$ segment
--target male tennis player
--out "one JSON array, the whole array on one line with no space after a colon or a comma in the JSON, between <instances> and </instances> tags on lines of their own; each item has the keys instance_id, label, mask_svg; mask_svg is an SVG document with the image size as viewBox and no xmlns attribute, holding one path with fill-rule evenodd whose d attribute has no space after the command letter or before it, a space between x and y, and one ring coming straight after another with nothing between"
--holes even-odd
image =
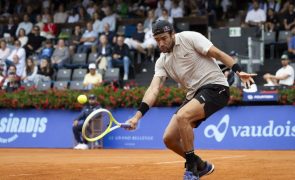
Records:
<instances>
[{"instance_id":1,"label":"male tennis player","mask_svg":"<svg viewBox=\"0 0 295 180\"><path fill-rule=\"evenodd\" d=\"M136 114L126 122L131 124L131 129L135 129L140 119L149 109L155 102L161 87L167 77L169 76L182 85L187 91L186 98L181 106L175 113L165 131L163 138L165 145L173 151L186 159L186 170L184 174L184 179L197 180L203 176L211 173L214 169L214 165L204 161L194 153L194 137L193 128L197 128L203 121L215 112L227 105L229 97L229 89L227 81L221 70L213 59L218 59L233 70L238 75L245 86L249 87L251 82L254 83L252 77L256 74L249 74L241 71L240 66L229 56L214 46L209 40L199 33L195 32L187 31L175 34L172 24L166 21L158 21L153 24L152 30L154 37L162 53L158 59L155 66L155 73L150 85L145 94Z\"/></svg>"}]
</instances>

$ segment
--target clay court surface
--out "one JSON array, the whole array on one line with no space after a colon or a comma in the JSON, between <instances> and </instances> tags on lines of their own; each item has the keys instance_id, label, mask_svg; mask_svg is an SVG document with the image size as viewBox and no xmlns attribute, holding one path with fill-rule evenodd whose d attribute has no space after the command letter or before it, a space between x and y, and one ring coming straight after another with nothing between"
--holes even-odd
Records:
<instances>
[{"instance_id":1,"label":"clay court surface","mask_svg":"<svg viewBox=\"0 0 295 180\"><path fill-rule=\"evenodd\" d=\"M0 179L52 179L56 180L63 179L93 179L104 180L108 179L112 180L121 179L170 180L181 180L184 168L183 164L184 160L167 150L115 150L99 149L82 151L67 149L0 149ZM199 150L198 153L205 159L215 164L216 168L212 174L203 178L205 180L276 180L280 179L285 180L290 180L295 179L295 151L231 151L209 150Z\"/></svg>"}]
</instances>

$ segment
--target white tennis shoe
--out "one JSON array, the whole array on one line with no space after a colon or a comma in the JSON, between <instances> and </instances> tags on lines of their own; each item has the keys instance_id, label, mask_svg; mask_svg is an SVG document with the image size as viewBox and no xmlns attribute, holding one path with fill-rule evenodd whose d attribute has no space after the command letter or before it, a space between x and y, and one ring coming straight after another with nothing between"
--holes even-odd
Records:
<instances>
[{"instance_id":1,"label":"white tennis shoe","mask_svg":"<svg viewBox=\"0 0 295 180\"><path fill-rule=\"evenodd\" d=\"M74 147L74 149L79 150L85 150L90 148L87 146L89 145L80 143L78 144Z\"/></svg>"}]
</instances>

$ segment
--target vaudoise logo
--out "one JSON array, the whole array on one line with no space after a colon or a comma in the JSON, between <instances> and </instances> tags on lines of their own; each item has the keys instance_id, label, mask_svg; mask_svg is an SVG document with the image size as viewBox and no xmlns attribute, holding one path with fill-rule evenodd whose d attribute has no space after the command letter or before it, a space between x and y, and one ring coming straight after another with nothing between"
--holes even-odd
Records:
<instances>
[{"instance_id":1,"label":"vaudoise logo","mask_svg":"<svg viewBox=\"0 0 295 180\"><path fill-rule=\"evenodd\" d=\"M281 121L268 120L266 124L263 125L251 124L251 121L245 121L241 120L237 122L234 122L239 125L236 125L230 124L231 120L230 121L230 116L226 113L221 119L217 125L215 124L211 124L205 127L204 132L205 137L209 138L213 138L218 142L222 142L228 134L229 137L238 138L257 138L266 137L264 138L271 137L295 137L295 125L289 120L283 121L279 120Z\"/></svg>"},{"instance_id":2,"label":"vaudoise logo","mask_svg":"<svg viewBox=\"0 0 295 180\"><path fill-rule=\"evenodd\" d=\"M13 113L9 113L9 117L1 117L0 120L0 143L9 143L13 142L22 134L32 134L32 138L36 138L38 133L44 133L46 130L46 126L48 121L46 117L15 117Z\"/></svg>"}]
</instances>

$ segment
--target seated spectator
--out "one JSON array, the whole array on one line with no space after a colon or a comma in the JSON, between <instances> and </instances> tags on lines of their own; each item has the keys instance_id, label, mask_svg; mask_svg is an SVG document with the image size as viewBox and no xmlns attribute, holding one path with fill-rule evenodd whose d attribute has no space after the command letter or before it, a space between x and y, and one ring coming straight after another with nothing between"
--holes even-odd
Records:
<instances>
[{"instance_id":1,"label":"seated spectator","mask_svg":"<svg viewBox=\"0 0 295 180\"><path fill-rule=\"evenodd\" d=\"M265 31L268 32L273 32L279 30L280 26L280 24L279 19L277 15L272 8L269 8L267 11L267 16L265 26Z\"/></svg>"},{"instance_id":2,"label":"seated spectator","mask_svg":"<svg viewBox=\"0 0 295 180\"><path fill-rule=\"evenodd\" d=\"M141 53L146 54L146 52L142 47L141 45L144 41L145 33L143 28L143 24L142 23L138 23L136 29L138 30L132 34L131 38L125 38L124 44L125 43L126 43L130 49L135 49Z\"/></svg>"},{"instance_id":3,"label":"seated spectator","mask_svg":"<svg viewBox=\"0 0 295 180\"><path fill-rule=\"evenodd\" d=\"M146 32L152 29L152 25L155 20L155 14L153 9L150 9L147 13L147 17L144 22L144 31Z\"/></svg>"},{"instance_id":4,"label":"seated spectator","mask_svg":"<svg viewBox=\"0 0 295 180\"><path fill-rule=\"evenodd\" d=\"M60 68L62 68L67 60L69 60L70 56L69 50L67 46L65 46L65 43L63 39L59 39L56 48L55 48L52 56L51 57L51 63L54 69L57 70Z\"/></svg>"},{"instance_id":5,"label":"seated spectator","mask_svg":"<svg viewBox=\"0 0 295 180\"><path fill-rule=\"evenodd\" d=\"M15 40L14 43L14 48L11 52L9 56L7 57L6 64L8 67L12 65L12 64L16 66L16 75L21 76L23 73L25 66L26 53L24 49L24 48L21 47L21 44L19 40Z\"/></svg>"},{"instance_id":6,"label":"seated spectator","mask_svg":"<svg viewBox=\"0 0 295 180\"><path fill-rule=\"evenodd\" d=\"M84 23L82 22L86 22L91 19L90 18L90 17L83 6L79 6L81 7L78 7L79 21L79 22Z\"/></svg>"},{"instance_id":7,"label":"seated spectator","mask_svg":"<svg viewBox=\"0 0 295 180\"><path fill-rule=\"evenodd\" d=\"M170 13L170 15L172 18L183 17L184 11L183 13L183 9L179 6L179 0L173 0L172 3L172 7Z\"/></svg>"},{"instance_id":8,"label":"seated spectator","mask_svg":"<svg viewBox=\"0 0 295 180\"><path fill-rule=\"evenodd\" d=\"M94 63L90 63L88 69L89 69L89 73L86 74L83 81L83 85L85 89L89 90L95 87L99 87L97 86L101 85L102 81L102 75L99 73L97 73L96 65Z\"/></svg>"},{"instance_id":9,"label":"seated spectator","mask_svg":"<svg viewBox=\"0 0 295 180\"><path fill-rule=\"evenodd\" d=\"M272 86L281 85L292 86L294 82L294 71L293 67L289 65L289 59L288 55L284 54L283 54L281 58L281 62L282 66L281 68L277 70L275 75L268 73L263 76L264 80L267 82L266 86Z\"/></svg>"},{"instance_id":10,"label":"seated spectator","mask_svg":"<svg viewBox=\"0 0 295 180\"><path fill-rule=\"evenodd\" d=\"M155 17L158 18L162 15L162 10L165 9L165 1L163 0L159 0L157 4L157 8L155 10Z\"/></svg>"},{"instance_id":11,"label":"seated spectator","mask_svg":"<svg viewBox=\"0 0 295 180\"><path fill-rule=\"evenodd\" d=\"M28 37L26 36L25 31L22 27L19 31L17 38L21 43L21 47L23 47L27 44L28 40Z\"/></svg>"},{"instance_id":12,"label":"seated spectator","mask_svg":"<svg viewBox=\"0 0 295 180\"><path fill-rule=\"evenodd\" d=\"M147 50L147 58L151 60L152 61L154 61L154 51L156 47L157 49L157 43L154 38L153 36L152 29L151 29L145 33L144 41L141 45L142 48Z\"/></svg>"},{"instance_id":13,"label":"seated spectator","mask_svg":"<svg viewBox=\"0 0 295 180\"><path fill-rule=\"evenodd\" d=\"M253 3L253 9L247 12L246 18L245 21L246 24L251 27L261 27L261 26L266 20L266 14L264 10L259 8L259 2L256 0L254 0Z\"/></svg>"},{"instance_id":14,"label":"seated spectator","mask_svg":"<svg viewBox=\"0 0 295 180\"><path fill-rule=\"evenodd\" d=\"M97 42L97 38L98 34L93 30L92 23L90 22L88 22L86 26L87 26L87 29L83 34L80 40L81 45L79 45L77 49L77 53L88 53L96 43Z\"/></svg>"},{"instance_id":15,"label":"seated spectator","mask_svg":"<svg viewBox=\"0 0 295 180\"><path fill-rule=\"evenodd\" d=\"M102 20L102 23L103 25L107 23L110 25L110 31L115 31L116 29L116 16L112 11L110 6L106 6L104 12L105 12L105 16Z\"/></svg>"},{"instance_id":16,"label":"seated spectator","mask_svg":"<svg viewBox=\"0 0 295 180\"><path fill-rule=\"evenodd\" d=\"M34 77L35 77L34 80L33 79L35 85L38 85L39 82L51 81L52 76L54 72L52 67L50 63L50 60L48 59L43 58L43 60L42 58L39 66L38 64L38 68L37 73Z\"/></svg>"},{"instance_id":17,"label":"seated spectator","mask_svg":"<svg viewBox=\"0 0 295 180\"><path fill-rule=\"evenodd\" d=\"M16 25L12 16L11 15L8 19L8 23L4 25L3 30L3 37L6 38L10 38L15 37L17 28L17 25Z\"/></svg>"},{"instance_id":18,"label":"seated spectator","mask_svg":"<svg viewBox=\"0 0 295 180\"><path fill-rule=\"evenodd\" d=\"M107 36L105 35L101 35L100 38L100 42L98 46L97 53L98 53L98 57L96 61L96 65L97 64L99 69L106 70L107 68L107 62L111 60L112 52L112 47L108 42Z\"/></svg>"},{"instance_id":19,"label":"seated spectator","mask_svg":"<svg viewBox=\"0 0 295 180\"><path fill-rule=\"evenodd\" d=\"M79 22L79 15L76 11L75 9L71 9L69 12L69 17L68 15L67 23L74 23Z\"/></svg>"},{"instance_id":20,"label":"seated spectator","mask_svg":"<svg viewBox=\"0 0 295 180\"><path fill-rule=\"evenodd\" d=\"M106 35L109 43L112 45L116 43L116 40L114 31L110 31L110 25L107 23L106 22L103 26L103 30L101 34L99 35Z\"/></svg>"},{"instance_id":21,"label":"seated spectator","mask_svg":"<svg viewBox=\"0 0 295 180\"><path fill-rule=\"evenodd\" d=\"M171 16L170 17L167 9L162 9L162 13L161 16L156 20L165 20L171 23L172 25L173 23L173 19Z\"/></svg>"},{"instance_id":22,"label":"seated spectator","mask_svg":"<svg viewBox=\"0 0 295 180\"><path fill-rule=\"evenodd\" d=\"M51 18L50 11L50 9L48 8L43 8L42 10L43 12L41 16L42 16L42 22L44 23L48 23L49 20L47 19ZM42 28L41 30L43 30Z\"/></svg>"},{"instance_id":23,"label":"seated spectator","mask_svg":"<svg viewBox=\"0 0 295 180\"><path fill-rule=\"evenodd\" d=\"M15 65L10 65L12 66L9 66L8 72L3 81L2 89L6 90L8 92L12 92L16 90L20 87L20 78L16 73L17 70Z\"/></svg>"},{"instance_id":24,"label":"seated spectator","mask_svg":"<svg viewBox=\"0 0 295 180\"><path fill-rule=\"evenodd\" d=\"M34 26L38 26L40 30L43 30L44 26L44 22L42 21L42 17L39 13L36 17L36 24L35 22Z\"/></svg>"},{"instance_id":25,"label":"seated spectator","mask_svg":"<svg viewBox=\"0 0 295 180\"><path fill-rule=\"evenodd\" d=\"M280 3L279 1L275 0L268 0L268 2L265 2L264 5L264 10L266 13L268 9L274 9L272 10L276 13L279 13L281 4Z\"/></svg>"},{"instance_id":26,"label":"seated spectator","mask_svg":"<svg viewBox=\"0 0 295 180\"><path fill-rule=\"evenodd\" d=\"M51 40L48 39L47 41L46 39L45 46L41 51L39 56L40 60L42 58L50 59L53 53L53 49L54 51L53 46Z\"/></svg>"},{"instance_id":27,"label":"seated spectator","mask_svg":"<svg viewBox=\"0 0 295 180\"><path fill-rule=\"evenodd\" d=\"M15 35L17 36L19 32L19 31L22 27L25 31L26 35L28 35L32 30L33 26L32 22L29 21L29 17L28 14L25 14L23 17L23 22L19 23L18 27L17 28L16 33Z\"/></svg>"},{"instance_id":28,"label":"seated spectator","mask_svg":"<svg viewBox=\"0 0 295 180\"><path fill-rule=\"evenodd\" d=\"M76 51L77 47L81 44L80 41L80 40L82 36L82 32L81 27L80 25L76 25L74 29L73 33L70 38L69 41L69 50L71 55L73 55Z\"/></svg>"},{"instance_id":29,"label":"seated spectator","mask_svg":"<svg viewBox=\"0 0 295 180\"><path fill-rule=\"evenodd\" d=\"M27 58L26 62L26 66L21 77L21 81L24 82L29 82L29 81L33 82L37 73L38 69L38 68L35 64L33 59L31 58L33 57L28 57L30 58Z\"/></svg>"},{"instance_id":30,"label":"seated spectator","mask_svg":"<svg viewBox=\"0 0 295 180\"><path fill-rule=\"evenodd\" d=\"M121 18L124 18L128 17L129 8L127 3L122 0L116 0L115 7L116 14Z\"/></svg>"},{"instance_id":31,"label":"seated spectator","mask_svg":"<svg viewBox=\"0 0 295 180\"><path fill-rule=\"evenodd\" d=\"M113 49L112 54L113 59L109 61L108 62L108 68L119 67L124 67L124 75L123 80L128 80L129 68L130 62L131 64L129 56L130 52L130 51L128 47L129 46L124 43L124 38L123 36L119 36L117 39L117 42Z\"/></svg>"},{"instance_id":32,"label":"seated spectator","mask_svg":"<svg viewBox=\"0 0 295 180\"><path fill-rule=\"evenodd\" d=\"M78 144L73 148L79 150L84 150L89 148L85 139L83 139L82 134L82 130L83 124L88 115L94 111L95 110L100 108L96 99L96 96L92 94L91 93L88 97L88 103L84 105L84 106L79 116L74 120L73 124L73 128L72 128L74 136L75 139Z\"/></svg>"},{"instance_id":33,"label":"seated spectator","mask_svg":"<svg viewBox=\"0 0 295 180\"><path fill-rule=\"evenodd\" d=\"M295 25L295 18L294 5L293 3L289 3L288 8L288 10L285 15L283 21L284 29L286 30L290 30L293 25Z\"/></svg>"},{"instance_id":34,"label":"seated spectator","mask_svg":"<svg viewBox=\"0 0 295 180\"><path fill-rule=\"evenodd\" d=\"M98 12L94 12L93 15L92 19L93 21L93 29L97 34L102 33L103 27L102 20L101 22L100 16Z\"/></svg>"},{"instance_id":35,"label":"seated spectator","mask_svg":"<svg viewBox=\"0 0 295 180\"><path fill-rule=\"evenodd\" d=\"M57 26L53 21L52 23L52 18L50 15L48 18L48 22L46 23L45 24L42 32L41 35L46 38L49 39L55 38L57 34Z\"/></svg>"},{"instance_id":36,"label":"seated spectator","mask_svg":"<svg viewBox=\"0 0 295 180\"><path fill-rule=\"evenodd\" d=\"M10 54L10 49L8 48L5 40L1 40L0 43L0 62L1 64L5 63L5 61L8 57ZM6 70L5 68L4 70Z\"/></svg>"},{"instance_id":37,"label":"seated spectator","mask_svg":"<svg viewBox=\"0 0 295 180\"><path fill-rule=\"evenodd\" d=\"M58 8L58 13L57 11L54 15L54 21L52 22L57 23L65 23L68 17L68 15L64 10L64 5L62 4L60 4Z\"/></svg>"},{"instance_id":38,"label":"seated spectator","mask_svg":"<svg viewBox=\"0 0 295 180\"><path fill-rule=\"evenodd\" d=\"M26 45L24 47L26 51L27 56L29 56L39 52L42 46L42 44L46 39L44 37L40 36L40 28L38 26L34 26L33 30L31 31L33 32L28 35L28 41Z\"/></svg>"}]
</instances>

